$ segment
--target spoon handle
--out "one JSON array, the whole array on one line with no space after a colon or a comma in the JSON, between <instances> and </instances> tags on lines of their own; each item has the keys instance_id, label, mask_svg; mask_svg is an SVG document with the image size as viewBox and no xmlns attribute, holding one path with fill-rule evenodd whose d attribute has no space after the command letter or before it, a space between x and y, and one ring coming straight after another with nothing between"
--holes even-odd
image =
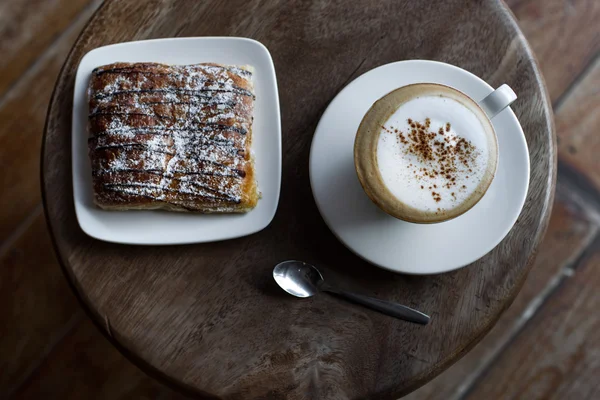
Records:
<instances>
[{"instance_id":1,"label":"spoon handle","mask_svg":"<svg viewBox=\"0 0 600 400\"><path fill-rule=\"evenodd\" d=\"M429 316L423 313L403 305L393 302L382 300L367 296L349 292L326 289L323 290L333 293L351 301L380 312L387 315L411 322L426 325L430 320Z\"/></svg>"}]
</instances>

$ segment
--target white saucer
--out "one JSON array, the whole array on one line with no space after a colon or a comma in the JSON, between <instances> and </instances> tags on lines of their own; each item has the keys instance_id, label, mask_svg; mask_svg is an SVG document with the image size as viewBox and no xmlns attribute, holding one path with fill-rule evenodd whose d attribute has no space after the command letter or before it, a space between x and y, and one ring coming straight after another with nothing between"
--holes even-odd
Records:
<instances>
[{"instance_id":1,"label":"white saucer","mask_svg":"<svg viewBox=\"0 0 600 400\"><path fill-rule=\"evenodd\" d=\"M492 120L497 134L500 154L497 173L488 191L476 206L458 218L439 224L423 225L404 222L387 215L372 203L360 186L354 166L353 149L355 134L363 116L375 101L395 88L414 83L427 82L439 83L457 88L478 101L493 91L492 87L476 76L455 66L431 61L413 60L388 64L369 71L352 82L337 95L325 111L316 129L312 144L310 158L310 178L313 194L320 213L331 230L348 248L364 259L382 268L409 274L429 274L447 272L472 263L490 251L506 236L519 216L527 194L529 179L529 158L527 144L521 127L513 111L508 107Z\"/></svg>"}]
</instances>

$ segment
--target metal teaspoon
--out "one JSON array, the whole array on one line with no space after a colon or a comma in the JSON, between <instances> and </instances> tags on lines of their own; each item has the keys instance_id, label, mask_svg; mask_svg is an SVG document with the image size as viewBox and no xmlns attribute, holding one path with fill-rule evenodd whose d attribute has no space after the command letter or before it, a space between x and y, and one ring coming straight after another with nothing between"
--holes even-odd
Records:
<instances>
[{"instance_id":1,"label":"metal teaspoon","mask_svg":"<svg viewBox=\"0 0 600 400\"><path fill-rule=\"evenodd\" d=\"M310 297L321 291L332 293L353 302L367 307L387 315L419 324L426 325L430 320L429 316L406 306L393 302L381 300L367 296L336 289L325 283L323 277L316 267L301 261L289 260L280 263L276 265L273 271L273 276L278 285L285 291L294 296L302 298Z\"/></svg>"}]
</instances>

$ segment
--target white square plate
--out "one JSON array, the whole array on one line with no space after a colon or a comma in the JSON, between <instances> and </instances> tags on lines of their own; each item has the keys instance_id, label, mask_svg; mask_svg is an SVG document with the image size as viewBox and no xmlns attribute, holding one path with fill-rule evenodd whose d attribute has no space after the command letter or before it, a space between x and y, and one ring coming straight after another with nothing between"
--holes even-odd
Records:
<instances>
[{"instance_id":1,"label":"white square plate","mask_svg":"<svg viewBox=\"0 0 600 400\"><path fill-rule=\"evenodd\" d=\"M122 43L98 48L91 51L82 58L77 71L74 90L72 133L73 185L76 215L79 223L84 232L95 238L112 242L149 245L197 243L229 239L248 235L264 229L273 219L279 199L281 172L281 131L279 101L274 65L270 54L265 46L251 39L228 37L199 37L163 39ZM205 62L238 65L252 65L255 69L253 78L256 97L253 130L252 149L255 156L256 177L262 196L256 208L246 214L201 214L158 211L107 211L97 208L93 202L92 175L87 146L87 122L88 110L87 87L93 68L118 61L125 62L156 62L168 64L193 64Z\"/></svg>"}]
</instances>

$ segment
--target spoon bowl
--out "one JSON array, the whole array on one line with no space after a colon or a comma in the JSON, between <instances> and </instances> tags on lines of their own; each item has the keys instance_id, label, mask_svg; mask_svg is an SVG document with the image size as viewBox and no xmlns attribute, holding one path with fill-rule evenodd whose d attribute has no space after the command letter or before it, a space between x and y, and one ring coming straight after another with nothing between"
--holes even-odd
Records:
<instances>
[{"instance_id":1,"label":"spoon bowl","mask_svg":"<svg viewBox=\"0 0 600 400\"><path fill-rule=\"evenodd\" d=\"M276 265L273 271L273 277L279 286L288 293L294 296L302 298L311 297L319 292L319 286L323 284L324 279L316 267L301 261L289 260Z\"/></svg>"}]
</instances>

